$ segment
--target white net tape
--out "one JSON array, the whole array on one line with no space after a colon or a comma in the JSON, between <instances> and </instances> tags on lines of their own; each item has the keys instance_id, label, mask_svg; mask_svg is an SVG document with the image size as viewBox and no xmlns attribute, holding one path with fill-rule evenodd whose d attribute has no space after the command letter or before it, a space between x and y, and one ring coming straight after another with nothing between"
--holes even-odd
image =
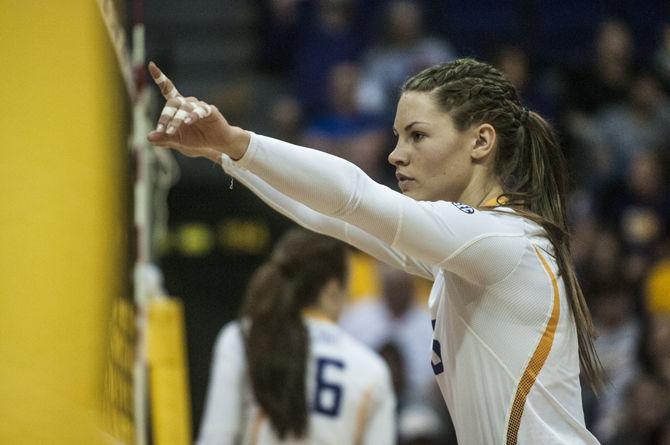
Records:
<instances>
[{"instance_id":1,"label":"white net tape","mask_svg":"<svg viewBox=\"0 0 670 445\"><path fill-rule=\"evenodd\" d=\"M119 20L115 5L113 0L97 0L105 25L114 49L125 85L131 101L135 99L137 91L133 77L132 63L124 30Z\"/></svg>"}]
</instances>

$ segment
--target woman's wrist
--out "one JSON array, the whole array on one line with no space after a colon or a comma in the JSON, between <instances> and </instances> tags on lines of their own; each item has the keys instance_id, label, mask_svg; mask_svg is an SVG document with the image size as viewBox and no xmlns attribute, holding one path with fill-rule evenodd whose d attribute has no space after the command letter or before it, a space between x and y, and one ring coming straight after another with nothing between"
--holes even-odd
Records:
<instances>
[{"instance_id":1,"label":"woman's wrist","mask_svg":"<svg viewBox=\"0 0 670 445\"><path fill-rule=\"evenodd\" d=\"M230 158L236 161L242 158L246 152L250 143L251 138L250 133L239 127L231 126L228 131L228 136L225 141L222 141L222 145L215 148L218 152L227 154Z\"/></svg>"}]
</instances>

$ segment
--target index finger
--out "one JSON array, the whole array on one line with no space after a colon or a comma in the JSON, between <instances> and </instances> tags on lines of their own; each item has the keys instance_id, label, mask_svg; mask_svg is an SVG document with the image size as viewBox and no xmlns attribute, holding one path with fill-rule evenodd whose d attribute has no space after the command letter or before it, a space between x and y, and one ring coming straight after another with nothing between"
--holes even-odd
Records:
<instances>
[{"instance_id":1,"label":"index finger","mask_svg":"<svg viewBox=\"0 0 670 445\"><path fill-rule=\"evenodd\" d=\"M181 97L181 95L174 85L172 81L158 68L156 64L152 61L148 66L149 71L155 83L156 83L165 99L168 99L176 97Z\"/></svg>"}]
</instances>

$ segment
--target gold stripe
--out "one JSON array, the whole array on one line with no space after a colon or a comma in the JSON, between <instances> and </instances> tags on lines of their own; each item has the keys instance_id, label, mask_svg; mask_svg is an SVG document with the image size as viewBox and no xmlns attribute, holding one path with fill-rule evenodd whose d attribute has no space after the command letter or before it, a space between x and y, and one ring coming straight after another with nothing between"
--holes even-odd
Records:
<instances>
[{"instance_id":1,"label":"gold stripe","mask_svg":"<svg viewBox=\"0 0 670 445\"><path fill-rule=\"evenodd\" d=\"M368 390L364 393L362 401L357 414L357 424L354 437L354 444L358 445L362 443L363 435L365 428L364 428L367 417L372 394L372 388L368 388Z\"/></svg>"},{"instance_id":2,"label":"gold stripe","mask_svg":"<svg viewBox=\"0 0 670 445\"><path fill-rule=\"evenodd\" d=\"M250 444L253 445L257 445L259 436L261 426L265 418L264 413L259 409L255 419L254 424L252 430Z\"/></svg>"},{"instance_id":3,"label":"gold stripe","mask_svg":"<svg viewBox=\"0 0 670 445\"><path fill-rule=\"evenodd\" d=\"M552 311L542 336L519 382L517 388L509 417L506 445L515 445L517 441L520 424L524 409L527 397L539 374L548 356L551 349L560 313L559 292L556 277L538 248L534 246L536 254L546 272L550 277L553 289L553 304Z\"/></svg>"}]
</instances>

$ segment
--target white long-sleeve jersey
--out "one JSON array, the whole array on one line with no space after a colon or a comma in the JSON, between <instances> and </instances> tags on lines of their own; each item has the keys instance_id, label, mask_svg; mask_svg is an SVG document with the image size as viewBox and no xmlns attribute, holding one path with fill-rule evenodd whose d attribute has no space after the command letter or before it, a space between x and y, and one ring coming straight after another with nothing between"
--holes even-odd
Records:
<instances>
[{"instance_id":1,"label":"white long-sleeve jersey","mask_svg":"<svg viewBox=\"0 0 670 445\"><path fill-rule=\"evenodd\" d=\"M332 322L305 316L309 340L306 376L308 404L308 434L301 440L291 439L279 440L269 421L255 401L248 374L242 336L239 323L231 322L223 328L216 341L205 408L197 445L278 445L282 444L307 445L315 444L332 445L391 445L395 443L395 399L388 369L382 359L351 337Z\"/></svg>"},{"instance_id":2,"label":"white long-sleeve jersey","mask_svg":"<svg viewBox=\"0 0 670 445\"><path fill-rule=\"evenodd\" d=\"M480 211L459 203L416 201L373 181L354 165L340 158L252 133L249 148L243 158L235 162L223 154L222 163L225 171L246 185L274 208L307 228L341 239L389 264L434 281L429 301L434 331L432 345L432 367L453 420L460 444L598 444L584 425L579 378L579 364L576 328L552 249L540 226L503 208L498 211Z\"/></svg>"}]
</instances>

